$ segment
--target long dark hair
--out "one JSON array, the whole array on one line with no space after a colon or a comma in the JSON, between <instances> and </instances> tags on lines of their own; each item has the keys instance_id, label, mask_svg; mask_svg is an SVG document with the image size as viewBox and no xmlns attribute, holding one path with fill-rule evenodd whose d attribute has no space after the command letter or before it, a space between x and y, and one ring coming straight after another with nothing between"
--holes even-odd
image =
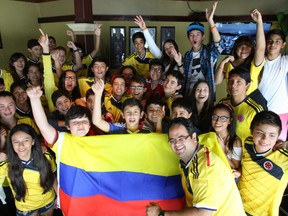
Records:
<instances>
[{"instance_id":1,"label":"long dark hair","mask_svg":"<svg viewBox=\"0 0 288 216\"><path fill-rule=\"evenodd\" d=\"M235 117L233 108L228 104L224 102L220 102L214 106L212 111L212 115L214 111L219 109L220 110L225 110L229 113L230 121L230 125L229 123L227 127L228 135L228 148L232 153L233 149L233 145L237 137L236 132L236 119ZM211 130L214 131L213 127L212 126Z\"/></svg>"},{"instance_id":2,"label":"long dark hair","mask_svg":"<svg viewBox=\"0 0 288 216\"><path fill-rule=\"evenodd\" d=\"M81 98L79 87L78 80L75 72L71 70L67 70L65 71L60 75L59 80L59 84L58 89L62 92L67 95L69 95L69 97L71 101L75 101L77 98ZM72 93L67 91L65 87L65 80L66 74L67 72L71 72L75 74L76 81L76 85L73 90Z\"/></svg>"},{"instance_id":3,"label":"long dark hair","mask_svg":"<svg viewBox=\"0 0 288 216\"><path fill-rule=\"evenodd\" d=\"M233 55L235 59L239 58L237 54L237 48L241 46L242 45L246 45L251 47L252 49L250 54L241 65L238 66L244 67L250 71L251 63L254 57L255 49L255 47L254 42L253 42L251 37L247 36L240 36L235 42L233 46L231 51L231 55Z\"/></svg>"},{"instance_id":4,"label":"long dark hair","mask_svg":"<svg viewBox=\"0 0 288 216\"><path fill-rule=\"evenodd\" d=\"M176 65L177 64L175 60L174 59L171 61L170 57L166 54L165 49L164 47L166 43L170 43L174 46L176 51L177 51L178 54L179 50L177 43L172 39L168 39L163 43L162 52L162 56L161 60L166 68L170 63L170 65L167 71L174 70L174 68ZM163 71L164 73L164 70Z\"/></svg>"},{"instance_id":5,"label":"long dark hair","mask_svg":"<svg viewBox=\"0 0 288 216\"><path fill-rule=\"evenodd\" d=\"M31 153L31 157L34 161L34 165L40 173L40 184L43 189L43 193L47 192L52 188L54 180L54 175L52 172L50 164L42 152L39 138L35 131L30 125L24 124L20 124L13 127L9 135L7 146L7 151L9 163L8 170L8 175L10 179L12 187L16 194L15 198L19 201L21 200L26 201L24 200L26 193L26 184L23 177L24 166L21 161L21 160L13 148L11 139L13 135L17 132L21 131L31 136L34 141L34 145L32 145Z\"/></svg>"},{"instance_id":6,"label":"long dark hair","mask_svg":"<svg viewBox=\"0 0 288 216\"><path fill-rule=\"evenodd\" d=\"M26 68L27 62L26 58L23 53L15 52L17 53L13 53L10 57L9 62L9 67L14 81L19 81L20 79L19 75L18 75L14 66L13 67L14 62L15 62L21 58L23 58L25 63L25 66L23 70L23 74L24 74L26 78L27 74Z\"/></svg>"}]
</instances>

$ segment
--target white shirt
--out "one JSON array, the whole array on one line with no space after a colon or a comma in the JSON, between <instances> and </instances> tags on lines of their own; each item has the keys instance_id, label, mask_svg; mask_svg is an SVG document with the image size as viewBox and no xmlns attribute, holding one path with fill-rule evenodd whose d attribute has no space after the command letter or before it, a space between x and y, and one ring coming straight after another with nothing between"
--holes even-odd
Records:
<instances>
[{"instance_id":1,"label":"white shirt","mask_svg":"<svg viewBox=\"0 0 288 216\"><path fill-rule=\"evenodd\" d=\"M261 92L267 101L268 109L278 114L283 114L288 113L288 55L279 55L276 59L269 61L267 58L264 67L263 75L260 83L258 87Z\"/></svg>"}]
</instances>

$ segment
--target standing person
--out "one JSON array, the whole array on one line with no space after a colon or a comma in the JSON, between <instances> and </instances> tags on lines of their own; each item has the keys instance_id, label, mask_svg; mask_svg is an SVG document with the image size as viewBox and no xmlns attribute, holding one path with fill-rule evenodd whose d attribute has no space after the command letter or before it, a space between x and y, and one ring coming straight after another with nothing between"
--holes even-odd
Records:
<instances>
[{"instance_id":1,"label":"standing person","mask_svg":"<svg viewBox=\"0 0 288 216\"><path fill-rule=\"evenodd\" d=\"M191 96L194 84L199 80L206 80L211 88L213 93L214 99L215 97L216 91L214 79L214 68L216 64L217 60L224 48L224 43L218 31L213 19L214 15L218 2L215 2L211 11L206 10L206 18L209 24L213 40L214 41L206 45L202 44L205 36L204 33L205 30L203 24L198 22L194 22L189 25L186 30L188 39L192 47L184 56L184 70L185 78L184 91L183 96Z\"/></svg>"},{"instance_id":2,"label":"standing person","mask_svg":"<svg viewBox=\"0 0 288 216\"><path fill-rule=\"evenodd\" d=\"M38 39L29 39L27 43L27 47L29 54L29 56L27 58L27 62L35 64L41 65L42 48L37 40Z\"/></svg>"},{"instance_id":3,"label":"standing person","mask_svg":"<svg viewBox=\"0 0 288 216\"><path fill-rule=\"evenodd\" d=\"M278 150L272 151L278 139L278 137L281 131L281 121L278 115L271 111L264 111L255 115L250 127L252 136L249 137L245 140L242 163L242 174L239 179L238 186L243 202L244 208L247 214L248 215L275 216L279 216L279 209L282 197L288 182L288 150L280 148Z\"/></svg>"},{"instance_id":4,"label":"standing person","mask_svg":"<svg viewBox=\"0 0 288 216\"><path fill-rule=\"evenodd\" d=\"M136 69L137 73L147 78L149 74L149 61L154 58L154 55L149 51L145 48L145 46L146 40L143 33L141 32L137 32L132 35L132 41L134 46L136 50L136 52L135 52L128 57L127 57L123 63L123 66L131 65L132 66Z\"/></svg>"},{"instance_id":5,"label":"standing person","mask_svg":"<svg viewBox=\"0 0 288 216\"><path fill-rule=\"evenodd\" d=\"M38 136L33 128L26 124L18 124L10 131L7 147L7 151L8 161L2 162L0 168L0 177L8 176L8 180L14 196L15 197L16 215L43 215L52 216L54 208L54 201L56 197L55 189L57 188L57 181L54 174L56 170L56 165L52 156L48 152L42 153L42 150Z\"/></svg>"},{"instance_id":6,"label":"standing person","mask_svg":"<svg viewBox=\"0 0 288 216\"><path fill-rule=\"evenodd\" d=\"M182 56L180 52L179 51L177 43L173 40L169 39L164 42L162 52L156 44L146 26L146 24L142 17L143 16L136 16L135 20L134 18L134 23L136 23L141 29L144 35L148 45L150 52L157 58L161 59L165 66L165 70L163 70L164 74L168 71L177 70L178 70L182 73L184 73L183 65L182 60Z\"/></svg>"},{"instance_id":7,"label":"standing person","mask_svg":"<svg viewBox=\"0 0 288 216\"><path fill-rule=\"evenodd\" d=\"M213 130L216 134L220 145L225 154L230 165L232 169L237 170L240 168L242 155L242 143L240 139L236 134L236 120L234 114L233 108L229 104L225 103L218 103L213 107L211 119L211 125Z\"/></svg>"},{"instance_id":8,"label":"standing person","mask_svg":"<svg viewBox=\"0 0 288 216\"><path fill-rule=\"evenodd\" d=\"M180 117L172 120L169 126L168 134L170 145L173 151L180 159L180 163L179 167L182 178L182 184L186 197L187 208L179 211L170 211L162 210L158 204L154 203L149 203L152 204L145 209L148 216L155 216L186 215L209 216L213 215L230 216L245 215L240 195L234 180L234 177L231 171L223 161L223 160L207 148L204 143L198 143L198 139L194 127L190 120Z\"/></svg>"},{"instance_id":9,"label":"standing person","mask_svg":"<svg viewBox=\"0 0 288 216\"><path fill-rule=\"evenodd\" d=\"M267 101L268 110L271 110L279 115L282 123L282 130L280 134L279 139L283 141L287 140L288 122L288 111L287 107L288 101L288 55L281 55L281 51L286 45L284 32L278 29L274 29L269 31L266 36L267 44L267 55L263 73L262 78L259 85L259 89Z\"/></svg>"},{"instance_id":10,"label":"standing person","mask_svg":"<svg viewBox=\"0 0 288 216\"><path fill-rule=\"evenodd\" d=\"M249 89L247 91L247 95L248 95L258 88L258 77L264 65L265 61L265 36L263 26L262 16L260 12L256 9L255 9L250 12L251 17L256 23L256 47L254 47L254 43L249 36L240 36L235 42L231 52L231 55L226 57L219 65L216 71L215 76L215 81L216 85L221 83L224 78L228 81L229 72L234 68L243 67L250 71L251 81Z\"/></svg>"}]
</instances>

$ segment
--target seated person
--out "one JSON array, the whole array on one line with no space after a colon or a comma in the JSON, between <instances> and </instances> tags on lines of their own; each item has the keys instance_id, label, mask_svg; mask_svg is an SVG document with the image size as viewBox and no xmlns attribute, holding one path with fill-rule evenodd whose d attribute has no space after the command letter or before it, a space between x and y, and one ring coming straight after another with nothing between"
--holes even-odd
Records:
<instances>
[{"instance_id":1,"label":"seated person","mask_svg":"<svg viewBox=\"0 0 288 216\"><path fill-rule=\"evenodd\" d=\"M187 101L187 99L183 98L176 98L172 103L172 119L182 117L186 119L190 119L190 118L192 114L192 110L191 106Z\"/></svg>"},{"instance_id":2,"label":"seated person","mask_svg":"<svg viewBox=\"0 0 288 216\"><path fill-rule=\"evenodd\" d=\"M145 46L146 40L143 33L141 32L137 32L133 34L132 37L133 44L136 50L137 51L125 59L124 63L123 61L123 66L125 66L130 65L134 67L138 73L138 74L142 75L146 78L148 77L149 67L149 61L154 58L153 54L146 49Z\"/></svg>"},{"instance_id":3,"label":"seated person","mask_svg":"<svg viewBox=\"0 0 288 216\"><path fill-rule=\"evenodd\" d=\"M164 64L158 59L152 59L149 64L149 76L146 81L147 95L147 99L160 99L163 97L164 93L162 77L164 69L165 69Z\"/></svg>"},{"instance_id":4,"label":"seated person","mask_svg":"<svg viewBox=\"0 0 288 216\"><path fill-rule=\"evenodd\" d=\"M141 103L137 100L133 98L128 99L123 103L122 108L122 112L121 114L126 123L125 124L115 123L109 123L106 121L102 119L101 104L101 99L103 92L104 88L104 84L103 80L100 80L93 84L92 88L95 94L95 100L93 112L93 124L97 126L98 128L107 133L119 134L138 133L148 133L150 132L143 129L141 129L139 124L140 120L143 116L144 115L143 110Z\"/></svg>"},{"instance_id":5,"label":"seated person","mask_svg":"<svg viewBox=\"0 0 288 216\"><path fill-rule=\"evenodd\" d=\"M264 110L262 106L258 104L251 98L247 96L246 92L250 85L251 80L249 71L243 68L235 68L230 71L227 86L228 91L230 96L227 98L220 100L229 104L233 107L236 120L237 118L236 127L236 133L239 137L243 143L246 138L251 135L250 125L255 115L259 112Z\"/></svg>"},{"instance_id":6,"label":"seated person","mask_svg":"<svg viewBox=\"0 0 288 216\"><path fill-rule=\"evenodd\" d=\"M144 77L140 75L135 75L132 79L131 81L130 88L133 99L134 98L140 101L143 107L145 107L146 101L147 100L143 97L146 92L146 81Z\"/></svg>"},{"instance_id":7,"label":"seated person","mask_svg":"<svg viewBox=\"0 0 288 216\"><path fill-rule=\"evenodd\" d=\"M175 71L168 71L166 75L166 77L163 84L164 90L164 95L162 99L165 103L165 116L167 120L171 120L172 116L172 102L176 99L182 97L182 95L178 93L182 87L183 75L183 74L178 71L174 70Z\"/></svg>"},{"instance_id":8,"label":"seated person","mask_svg":"<svg viewBox=\"0 0 288 216\"><path fill-rule=\"evenodd\" d=\"M287 149L280 148L277 150L273 150L279 137L282 128L280 119L278 115L271 111L263 111L256 114L253 119L250 127L252 136L246 138L244 144L242 162L242 174L239 179L238 186L245 210L248 215L279 215L279 209L282 197L288 182L288 153Z\"/></svg>"},{"instance_id":9,"label":"seated person","mask_svg":"<svg viewBox=\"0 0 288 216\"><path fill-rule=\"evenodd\" d=\"M52 98L51 98L55 108L55 111L54 111L47 116L48 121L51 126L52 126L57 130L61 132L68 132L68 130L65 123L65 117L67 113L71 107L72 104L68 96L67 96L62 92L60 90L56 90L52 95Z\"/></svg>"},{"instance_id":10,"label":"seated person","mask_svg":"<svg viewBox=\"0 0 288 216\"><path fill-rule=\"evenodd\" d=\"M163 123L163 119L165 115L165 106L163 101L159 100L155 100L151 99L152 100L148 100L145 107L145 116L143 124L143 129L147 130L151 132L155 132L159 133L166 132L167 130L167 125L164 121Z\"/></svg>"}]
</instances>

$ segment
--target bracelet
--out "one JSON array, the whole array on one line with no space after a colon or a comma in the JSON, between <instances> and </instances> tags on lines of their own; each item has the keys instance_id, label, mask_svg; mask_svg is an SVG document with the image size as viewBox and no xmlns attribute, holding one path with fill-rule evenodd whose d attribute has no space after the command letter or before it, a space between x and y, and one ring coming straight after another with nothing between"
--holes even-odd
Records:
<instances>
[{"instance_id":1,"label":"bracelet","mask_svg":"<svg viewBox=\"0 0 288 216\"><path fill-rule=\"evenodd\" d=\"M214 27L213 25L210 29L210 33L211 32L216 28L217 28L215 24Z\"/></svg>"},{"instance_id":2,"label":"bracelet","mask_svg":"<svg viewBox=\"0 0 288 216\"><path fill-rule=\"evenodd\" d=\"M77 49L75 50L72 51L74 52L78 52L80 50Z\"/></svg>"},{"instance_id":3,"label":"bracelet","mask_svg":"<svg viewBox=\"0 0 288 216\"><path fill-rule=\"evenodd\" d=\"M179 65L177 66L179 67L183 67L183 64Z\"/></svg>"}]
</instances>

